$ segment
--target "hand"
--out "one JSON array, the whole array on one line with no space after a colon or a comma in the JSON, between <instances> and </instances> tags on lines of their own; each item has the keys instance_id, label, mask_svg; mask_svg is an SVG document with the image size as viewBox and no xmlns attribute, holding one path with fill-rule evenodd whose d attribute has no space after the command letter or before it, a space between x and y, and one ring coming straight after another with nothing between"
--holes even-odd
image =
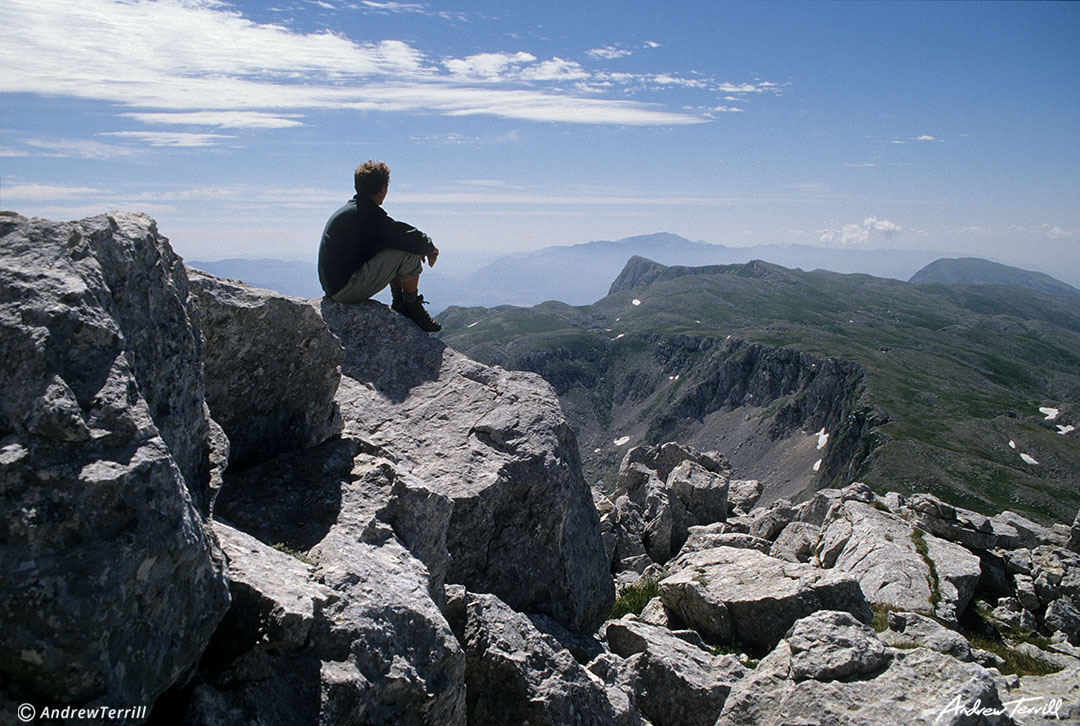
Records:
<instances>
[{"instance_id":1,"label":"hand","mask_svg":"<svg viewBox=\"0 0 1080 726\"><path fill-rule=\"evenodd\" d=\"M425 256L425 258L430 266L433 267L435 264L439 254L439 249L433 246L433 251Z\"/></svg>"}]
</instances>

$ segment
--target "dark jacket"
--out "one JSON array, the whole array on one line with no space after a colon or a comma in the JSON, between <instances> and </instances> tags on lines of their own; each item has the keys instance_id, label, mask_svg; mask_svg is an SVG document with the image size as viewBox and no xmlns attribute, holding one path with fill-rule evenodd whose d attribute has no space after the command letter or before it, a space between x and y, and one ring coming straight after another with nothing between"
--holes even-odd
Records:
<instances>
[{"instance_id":1,"label":"dark jacket","mask_svg":"<svg viewBox=\"0 0 1080 726\"><path fill-rule=\"evenodd\" d=\"M424 256L434 252L435 248L429 237L410 225L393 219L369 197L358 194L334 213L327 222L323 232L319 250L318 271L321 285L326 295L333 295L345 286L354 272L379 252L386 249L401 250Z\"/></svg>"}]
</instances>

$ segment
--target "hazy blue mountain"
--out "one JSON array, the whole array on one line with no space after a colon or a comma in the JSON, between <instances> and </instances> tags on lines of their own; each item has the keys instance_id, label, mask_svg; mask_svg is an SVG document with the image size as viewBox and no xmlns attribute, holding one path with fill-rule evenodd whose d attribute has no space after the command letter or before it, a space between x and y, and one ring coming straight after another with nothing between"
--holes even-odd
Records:
<instances>
[{"instance_id":1,"label":"hazy blue mountain","mask_svg":"<svg viewBox=\"0 0 1080 726\"><path fill-rule=\"evenodd\" d=\"M1080 290L1044 273L1030 271L978 258L945 258L934 261L914 274L909 281L918 284L942 283L951 284L1002 285L1027 288L1050 294L1080 296Z\"/></svg>"},{"instance_id":2,"label":"hazy blue mountain","mask_svg":"<svg viewBox=\"0 0 1080 726\"><path fill-rule=\"evenodd\" d=\"M256 287L273 290L288 295L309 299L324 296L319 283L316 265L309 262L272 259L224 259L215 261L184 261L187 265L220 277L237 280Z\"/></svg>"},{"instance_id":3,"label":"hazy blue mountain","mask_svg":"<svg viewBox=\"0 0 1080 726\"><path fill-rule=\"evenodd\" d=\"M633 256L641 256L665 265L693 266L742 263L757 259L792 268L807 269L826 269L837 272L860 273L905 280L929 262L942 256L941 252L889 250L857 250L794 245L761 245L750 247L732 247L693 241L668 232L624 238L616 241L596 241L574 245L549 246L532 252L502 256L464 279L465 284L436 291L430 296L433 302L449 305L479 305L489 307L506 304L527 306L554 299L572 305L591 304L606 295L609 285Z\"/></svg>"},{"instance_id":4,"label":"hazy blue mountain","mask_svg":"<svg viewBox=\"0 0 1080 726\"><path fill-rule=\"evenodd\" d=\"M450 306L534 305L551 299L574 305L588 305L605 296L611 283L635 255L666 265L693 266L746 263L757 259L793 269L820 269L904 280L945 254L937 251L881 250L858 250L798 245L761 245L750 247L733 247L692 241L676 234L660 233L628 237L613 241L596 241L572 245L554 245L530 252L488 257L486 261L475 254L463 255L459 261L451 250L445 250L435 269L425 268L420 288L435 314ZM270 259L191 261L193 267L258 286L301 297L322 297L314 264Z\"/></svg>"}]
</instances>

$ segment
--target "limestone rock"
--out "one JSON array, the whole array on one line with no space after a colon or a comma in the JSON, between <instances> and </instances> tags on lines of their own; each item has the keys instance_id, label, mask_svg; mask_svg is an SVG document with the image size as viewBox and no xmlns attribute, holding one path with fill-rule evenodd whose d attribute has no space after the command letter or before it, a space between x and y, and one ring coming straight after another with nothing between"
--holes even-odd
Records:
<instances>
[{"instance_id":1,"label":"limestone rock","mask_svg":"<svg viewBox=\"0 0 1080 726\"><path fill-rule=\"evenodd\" d=\"M820 527L806 522L793 521L784 528L772 544L769 551L770 556L794 562L808 562L811 558L820 535Z\"/></svg>"},{"instance_id":2,"label":"limestone rock","mask_svg":"<svg viewBox=\"0 0 1080 726\"><path fill-rule=\"evenodd\" d=\"M739 514L748 514L753 508L762 495L764 487L759 480L736 480L729 483L728 501L729 511Z\"/></svg>"},{"instance_id":3,"label":"limestone rock","mask_svg":"<svg viewBox=\"0 0 1080 726\"><path fill-rule=\"evenodd\" d=\"M924 648L907 651L891 651L880 661L881 669L850 680L834 680L827 669L814 677L814 659L808 658L810 669L797 671L794 666L799 653L788 640L782 640L752 673L734 685L716 726L753 726L808 723L841 726L861 726L865 724L911 724L921 726L948 724L955 726L1004 726L1016 723L1006 715L983 715L979 709L1002 710L1002 702L993 673L974 663L963 663L949 656ZM872 632L862 634L862 640L853 632L853 645L837 649L838 661L845 662L845 654L857 663L873 664L874 657L862 662L856 655L872 647ZM826 636L809 643L830 649L834 647L834 638Z\"/></svg>"},{"instance_id":4,"label":"limestone rock","mask_svg":"<svg viewBox=\"0 0 1080 726\"><path fill-rule=\"evenodd\" d=\"M4 573L0 587L0 617L5 635L0 650L0 676L11 699L20 693L54 704L148 704L190 674L229 602L220 551L203 518L209 503L209 425L204 402L198 340L187 313L187 279L181 263L148 217L114 213L65 224L4 214L0 217L0 357L5 363L0 399L0 552Z\"/></svg>"},{"instance_id":5,"label":"limestone rock","mask_svg":"<svg viewBox=\"0 0 1080 726\"><path fill-rule=\"evenodd\" d=\"M613 652L627 660L622 667L631 673L629 682L633 684L636 702L642 713L654 726L712 725L716 720L733 685L749 672L733 655L713 656L701 648L688 643L663 628L647 624L631 615L606 624L605 637Z\"/></svg>"},{"instance_id":6,"label":"limestone rock","mask_svg":"<svg viewBox=\"0 0 1080 726\"><path fill-rule=\"evenodd\" d=\"M1054 534L1048 529L1016 513L1009 511L1004 511L992 517L990 521L995 530L999 534L997 546L1005 546L1006 543L1002 542L1001 532L1007 527L1016 533L1015 539L1007 543L1010 548L1024 547L1030 549L1041 545L1056 544Z\"/></svg>"},{"instance_id":7,"label":"limestone rock","mask_svg":"<svg viewBox=\"0 0 1080 726\"><path fill-rule=\"evenodd\" d=\"M846 574L776 559L755 551L722 547L684 555L673 563L674 573L660 582L660 592L663 602L685 622L708 638L724 639L730 637L760 648L772 648L797 620L819 610L838 610L851 613L860 621L870 623L872 614L857 582ZM728 632L724 622L730 623Z\"/></svg>"},{"instance_id":8,"label":"limestone rock","mask_svg":"<svg viewBox=\"0 0 1080 726\"><path fill-rule=\"evenodd\" d=\"M1024 713L1018 713L1016 720L1026 726L1047 725L1080 722L1080 664L1072 664L1058 672L1043 676L1024 676L1019 679L1019 684L1009 690L1007 694L1001 695L1004 701L1016 704L1018 709L1023 707Z\"/></svg>"},{"instance_id":9,"label":"limestone rock","mask_svg":"<svg viewBox=\"0 0 1080 726\"><path fill-rule=\"evenodd\" d=\"M1070 528L1070 535L1066 544L1066 548L1074 552L1080 553L1080 510L1077 514Z\"/></svg>"},{"instance_id":10,"label":"limestone rock","mask_svg":"<svg viewBox=\"0 0 1080 726\"><path fill-rule=\"evenodd\" d=\"M905 520L858 501L847 501L832 510L829 520L825 522L817 549L817 560L824 566L848 573L858 580L869 601L911 611L936 612L947 619L955 620L970 600L981 570L979 558L960 546L924 533L920 534ZM932 574L927 559L934 563L935 569Z\"/></svg>"},{"instance_id":11,"label":"limestone rock","mask_svg":"<svg viewBox=\"0 0 1080 726\"><path fill-rule=\"evenodd\" d=\"M302 562L220 522L215 524L228 557L234 600L203 659L203 683L196 688L183 719L188 724L231 722L271 726L301 723L330 725L345 722L412 724L465 724L464 656L447 623L429 596L427 572L388 532L375 531L362 543L347 525L336 526L312 553L312 563Z\"/></svg>"},{"instance_id":12,"label":"limestone rock","mask_svg":"<svg viewBox=\"0 0 1080 726\"><path fill-rule=\"evenodd\" d=\"M326 299L321 302L322 317L346 349L338 397L347 435L356 435L379 447L401 472L413 476L431 491L454 502L445 541L450 557L446 581L465 584L470 591L494 593L518 611L548 614L570 630L590 633L604 620L614 602L614 588L591 493L582 478L576 442L550 386L533 373L509 372L474 362L426 335L408 320L375 301L345 306Z\"/></svg>"},{"instance_id":13,"label":"limestone rock","mask_svg":"<svg viewBox=\"0 0 1080 726\"><path fill-rule=\"evenodd\" d=\"M675 554L687 539L689 527L723 521L726 517L730 467L722 456L714 452L702 453L670 442L660 446L636 447L628 451L621 464L615 493L615 526L620 544L616 548L615 570L633 569L640 572L650 563L663 564ZM644 563L637 552L637 541L649 558L649 563Z\"/></svg>"},{"instance_id":14,"label":"limestone rock","mask_svg":"<svg viewBox=\"0 0 1080 726\"><path fill-rule=\"evenodd\" d=\"M773 541L787 525L795 519L795 512L790 502L785 499L779 499L765 507L754 510L750 515L750 534L766 540Z\"/></svg>"},{"instance_id":15,"label":"limestone rock","mask_svg":"<svg viewBox=\"0 0 1080 726\"><path fill-rule=\"evenodd\" d=\"M923 493L911 495L907 503L907 509L913 522L926 531L940 538L974 549L990 549L997 545L998 537L989 518L978 513L949 505L932 495Z\"/></svg>"},{"instance_id":16,"label":"limestone rock","mask_svg":"<svg viewBox=\"0 0 1080 726\"><path fill-rule=\"evenodd\" d=\"M554 726L615 723L616 714L603 687L554 638L539 631L526 616L515 612L493 595L469 594L465 598L466 619L463 641L466 657L466 672L468 723L474 725L530 724Z\"/></svg>"},{"instance_id":17,"label":"limestone rock","mask_svg":"<svg viewBox=\"0 0 1080 726\"><path fill-rule=\"evenodd\" d=\"M906 612L890 612L888 618L888 629L879 635L886 644L895 647L925 647L954 657L962 661L970 661L974 659L969 641L963 636L932 619L916 613Z\"/></svg>"},{"instance_id":18,"label":"limestone rock","mask_svg":"<svg viewBox=\"0 0 1080 726\"><path fill-rule=\"evenodd\" d=\"M1075 602L1080 602L1080 554L1061 548L1049 546L1041 546L1031 551L1031 573L1038 598L1045 605L1067 595Z\"/></svg>"},{"instance_id":19,"label":"limestone rock","mask_svg":"<svg viewBox=\"0 0 1080 726\"><path fill-rule=\"evenodd\" d=\"M343 356L342 348L310 303L214 276L188 268L195 322L202 332L207 401L211 414L228 435L231 445L230 465L238 470L270 459L279 454L316 445L341 431L341 423L334 399L340 379L339 365Z\"/></svg>"},{"instance_id":20,"label":"limestone rock","mask_svg":"<svg viewBox=\"0 0 1080 726\"><path fill-rule=\"evenodd\" d=\"M767 540L749 534L729 531L724 523L693 527L689 528L688 538L679 552L680 556L687 553L711 549L721 546L756 550L767 554L773 544Z\"/></svg>"},{"instance_id":21,"label":"limestone rock","mask_svg":"<svg viewBox=\"0 0 1080 726\"><path fill-rule=\"evenodd\" d=\"M1072 645L1080 645L1080 611L1069 597L1064 597L1050 603L1045 612L1044 619L1046 630L1052 634L1059 631L1065 634Z\"/></svg>"},{"instance_id":22,"label":"limestone rock","mask_svg":"<svg viewBox=\"0 0 1080 726\"><path fill-rule=\"evenodd\" d=\"M820 681L841 679L872 674L881 669L885 662L885 647L870 627L854 618L850 613L826 610L814 613L797 621L784 637L790 651L790 677L796 681L811 679Z\"/></svg>"}]
</instances>

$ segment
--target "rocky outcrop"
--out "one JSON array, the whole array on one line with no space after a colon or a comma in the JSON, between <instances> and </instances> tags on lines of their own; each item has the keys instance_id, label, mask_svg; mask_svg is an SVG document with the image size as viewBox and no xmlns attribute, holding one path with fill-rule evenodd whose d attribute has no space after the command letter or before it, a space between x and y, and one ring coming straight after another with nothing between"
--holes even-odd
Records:
<instances>
[{"instance_id":1,"label":"rocky outcrop","mask_svg":"<svg viewBox=\"0 0 1080 726\"><path fill-rule=\"evenodd\" d=\"M749 672L734 655L712 655L704 649L675 636L667 629L645 623L630 615L622 619L609 622L604 629L605 638L613 653L624 659L618 666L636 697L636 703L645 717L655 726L712 726L734 684Z\"/></svg>"},{"instance_id":2,"label":"rocky outcrop","mask_svg":"<svg viewBox=\"0 0 1080 726\"><path fill-rule=\"evenodd\" d=\"M204 339L202 359L206 370L206 398L211 414L227 435L231 448L229 467L238 471L286 452L315 446L337 434L342 428L335 401L343 352L340 342L332 335L313 307L304 301L219 278L188 268L188 277L193 299L193 318Z\"/></svg>"},{"instance_id":3,"label":"rocky outcrop","mask_svg":"<svg viewBox=\"0 0 1080 726\"><path fill-rule=\"evenodd\" d=\"M872 630L845 613L820 612L800 620L751 674L734 685L716 726L818 722L849 726L871 723L950 724L1013 724L1008 716L978 714L979 708L1004 710L993 672L972 663L964 663L944 654L921 647L910 651L886 650Z\"/></svg>"},{"instance_id":4,"label":"rocky outcrop","mask_svg":"<svg viewBox=\"0 0 1080 726\"><path fill-rule=\"evenodd\" d=\"M380 449L401 470L454 503L445 538L450 558L446 581L465 585L472 591L493 593L516 610L547 614L571 630L590 631L598 627L612 607L614 591L590 493L581 476L576 441L551 388L536 375L480 365L427 336L406 319L376 302L347 306L324 300L321 306L322 316L346 349L338 400L346 424L345 435L359 437Z\"/></svg>"},{"instance_id":5,"label":"rocky outcrop","mask_svg":"<svg viewBox=\"0 0 1080 726\"><path fill-rule=\"evenodd\" d=\"M858 580L869 601L904 610L933 613L955 622L971 598L981 571L979 558L963 547L922 532L900 517L855 500L849 500L833 508L823 524L821 537L816 549L816 557L821 566L847 573Z\"/></svg>"},{"instance_id":6,"label":"rocky outcrop","mask_svg":"<svg viewBox=\"0 0 1080 726\"><path fill-rule=\"evenodd\" d=\"M839 610L850 613L861 622L869 623L872 615L859 584L848 575L772 558L757 551L723 547L681 555L673 564L674 573L660 582L660 594L665 606L707 638L722 642L734 640L758 648L770 649L780 640L795 621L819 610Z\"/></svg>"},{"instance_id":7,"label":"rocky outcrop","mask_svg":"<svg viewBox=\"0 0 1080 726\"><path fill-rule=\"evenodd\" d=\"M628 572L631 580L650 567L667 562L686 542L691 527L722 522L726 519L730 466L718 452L701 452L670 442L660 446L636 447L628 451L622 462L615 491L608 497L599 492L594 493L598 509L603 512L602 526L608 539L608 551L612 573Z\"/></svg>"},{"instance_id":8,"label":"rocky outcrop","mask_svg":"<svg viewBox=\"0 0 1080 726\"><path fill-rule=\"evenodd\" d=\"M591 676L555 638L540 631L525 615L518 613L494 596L466 593L460 606L464 611L463 631L460 636L466 653L465 683L467 691L468 723L475 725L531 724L553 726L615 723L617 716L602 684Z\"/></svg>"},{"instance_id":9,"label":"rocky outcrop","mask_svg":"<svg viewBox=\"0 0 1080 726\"><path fill-rule=\"evenodd\" d=\"M182 265L147 217L112 213L67 224L0 215L0 357L5 361L0 401L0 533L0 619L5 634L0 649L0 676L7 699L65 704L148 704L192 671L230 600L219 549L202 516L209 504L210 425L205 409L199 339L187 310L188 287Z\"/></svg>"}]
</instances>

